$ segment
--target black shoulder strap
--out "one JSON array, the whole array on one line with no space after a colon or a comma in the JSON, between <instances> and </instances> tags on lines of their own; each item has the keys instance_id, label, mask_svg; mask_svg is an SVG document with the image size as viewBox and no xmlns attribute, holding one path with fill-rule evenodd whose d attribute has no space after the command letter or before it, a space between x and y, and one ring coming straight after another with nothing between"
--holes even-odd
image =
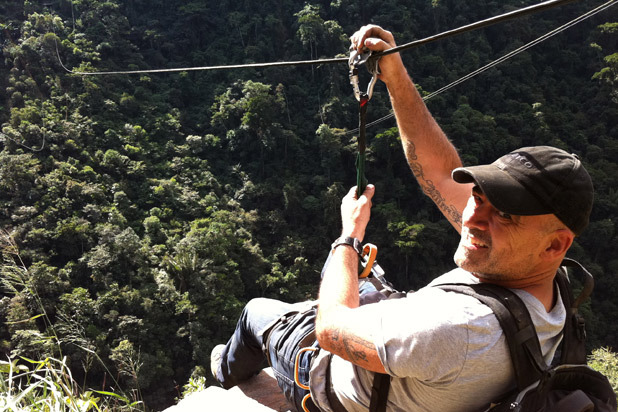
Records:
<instances>
[{"instance_id":1,"label":"black shoulder strap","mask_svg":"<svg viewBox=\"0 0 618 412\"><path fill-rule=\"evenodd\" d=\"M525 304L515 293L508 289L492 284L481 283L472 285L462 284L451 284L437 285L444 290L466 294L479 300L491 309L498 320L505 335L514 369L518 388L522 390L540 378L543 372L547 367L543 358L537 334Z\"/></svg>"},{"instance_id":2,"label":"black shoulder strap","mask_svg":"<svg viewBox=\"0 0 618 412\"><path fill-rule=\"evenodd\" d=\"M557 273L556 280L567 314L565 322L560 362L562 364L586 364L586 353L585 342L586 336L584 319L578 311L579 305L589 297L594 287L594 278L579 262L566 258L562 261L562 266ZM580 274L583 275L582 289L577 298L574 298L567 272L566 267L576 268L580 270Z\"/></svg>"},{"instance_id":3,"label":"black shoulder strap","mask_svg":"<svg viewBox=\"0 0 618 412\"><path fill-rule=\"evenodd\" d=\"M466 284L447 284L437 285L440 289L464 294L474 297L490 308L498 320L505 334L515 372L518 389L523 390L541 377L542 373L546 368L535 329L526 306L516 294L508 289L492 284L481 283L472 285ZM390 386L390 375L375 373L370 404L370 412L384 412Z\"/></svg>"},{"instance_id":4,"label":"black shoulder strap","mask_svg":"<svg viewBox=\"0 0 618 412\"><path fill-rule=\"evenodd\" d=\"M386 412L386 405L388 397L388 393L390 389L390 383L391 379L390 375L376 372L374 376L373 387L372 387L369 411L372 412Z\"/></svg>"},{"instance_id":5,"label":"black shoulder strap","mask_svg":"<svg viewBox=\"0 0 618 412\"><path fill-rule=\"evenodd\" d=\"M525 305L514 292L497 285L483 283L472 285L437 285L441 288L467 294L476 298L491 308L501 324L506 337L516 373L518 387L523 390L526 386L520 386L526 382L534 382L546 368L535 329ZM566 313L565 325L563 331L563 340L561 346L560 364L586 364L586 350L585 345L586 335L584 318L578 312L579 305L589 297L594 287L594 280L590 272L578 262L572 259L564 258L555 278ZM582 289L578 296L574 298L566 267L579 269L580 274L583 278Z\"/></svg>"},{"instance_id":6,"label":"black shoulder strap","mask_svg":"<svg viewBox=\"0 0 618 412\"><path fill-rule=\"evenodd\" d=\"M461 293L474 297L492 309L502 328L508 344L519 390L523 390L541 377L547 366L543 358L535 328L525 304L513 291L497 285L481 283L472 285L464 284L445 284L436 286L445 290ZM593 276L577 261L565 257L555 279L567 314L563 334L561 364L586 364L584 320L578 312L578 307L591 294L594 284ZM390 375L375 373L370 406L370 412L385 412L390 384ZM574 298L565 266L579 268L584 276L583 289L576 299Z\"/></svg>"}]
</instances>

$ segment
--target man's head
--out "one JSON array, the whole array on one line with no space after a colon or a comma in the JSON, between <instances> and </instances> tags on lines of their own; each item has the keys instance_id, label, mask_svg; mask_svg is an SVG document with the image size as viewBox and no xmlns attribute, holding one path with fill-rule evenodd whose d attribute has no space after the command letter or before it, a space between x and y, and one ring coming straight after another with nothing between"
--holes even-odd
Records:
<instances>
[{"instance_id":1,"label":"man's head","mask_svg":"<svg viewBox=\"0 0 618 412\"><path fill-rule=\"evenodd\" d=\"M463 214L462 238L455 256L457 264L490 280L512 282L514 288L521 283L549 276L559 264L576 235L580 234L588 224L592 204L593 190L590 177L577 157L559 149L544 146L519 149L504 156L491 164L455 169L451 175L457 183L475 183L471 198Z\"/></svg>"},{"instance_id":2,"label":"man's head","mask_svg":"<svg viewBox=\"0 0 618 412\"><path fill-rule=\"evenodd\" d=\"M549 146L538 146L518 149L500 158L491 164L457 168L452 173L453 179L460 183L476 183L494 206L499 210L506 213L525 216L547 214L553 214L578 236L588 224L593 200L593 188L591 178L577 156Z\"/></svg>"}]
</instances>

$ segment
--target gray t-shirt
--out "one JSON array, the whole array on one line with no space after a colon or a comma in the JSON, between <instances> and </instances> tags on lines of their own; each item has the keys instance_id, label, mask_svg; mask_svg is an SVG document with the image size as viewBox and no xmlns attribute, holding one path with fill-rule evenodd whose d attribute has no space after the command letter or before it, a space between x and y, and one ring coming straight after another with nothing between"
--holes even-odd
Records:
<instances>
[{"instance_id":1,"label":"gray t-shirt","mask_svg":"<svg viewBox=\"0 0 618 412\"><path fill-rule=\"evenodd\" d=\"M376 303L370 319L366 319L378 332L374 344L386 371L393 377L387 403L387 411L455 411L460 412L481 410L502 394L515 387L514 374L507 345L501 328L491 309L474 298L463 294L448 292L431 286L443 283L478 283L478 279L463 269L456 269L432 281L430 285L401 299L386 300ZM349 412L368 411L374 374L333 355L331 366L331 380L338 398ZM548 313L540 301L525 291L512 289L526 304L536 328L546 362L550 362L560 341L565 317L565 309L559 296L553 309ZM322 351L313 363L310 377L312 398L323 411L332 410L325 395L325 374L328 361L328 352Z\"/></svg>"}]
</instances>

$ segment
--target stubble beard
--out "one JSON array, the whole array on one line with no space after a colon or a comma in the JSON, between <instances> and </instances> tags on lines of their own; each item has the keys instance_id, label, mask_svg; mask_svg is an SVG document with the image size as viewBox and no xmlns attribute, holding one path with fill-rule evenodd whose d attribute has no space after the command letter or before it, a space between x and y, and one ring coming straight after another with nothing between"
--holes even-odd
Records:
<instances>
[{"instance_id":1,"label":"stubble beard","mask_svg":"<svg viewBox=\"0 0 618 412\"><path fill-rule=\"evenodd\" d=\"M512 256L516 252L511 250L501 253L492 247L492 241L485 233L473 230L469 230L475 239L474 243L479 243L485 246L481 248L470 248L470 241L467 231L462 231L462 237L454 256L454 261L459 267L472 273L477 277L483 280L497 283L522 279L522 274L533 273L534 268L530 266L534 261L532 254L519 256Z\"/></svg>"},{"instance_id":2,"label":"stubble beard","mask_svg":"<svg viewBox=\"0 0 618 412\"><path fill-rule=\"evenodd\" d=\"M496 256L492 247L492 239L484 232L473 229L463 229L461 239L454 256L454 260L458 267L468 271L483 279L499 281L511 278L508 273L504 273L504 268L500 267L503 260ZM478 247L470 249L471 243L473 243Z\"/></svg>"}]
</instances>

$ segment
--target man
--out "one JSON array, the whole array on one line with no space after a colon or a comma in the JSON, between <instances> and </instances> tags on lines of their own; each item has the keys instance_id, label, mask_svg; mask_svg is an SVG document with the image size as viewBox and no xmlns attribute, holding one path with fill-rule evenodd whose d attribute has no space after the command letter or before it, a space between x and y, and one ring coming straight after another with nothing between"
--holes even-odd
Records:
<instances>
[{"instance_id":1,"label":"man","mask_svg":"<svg viewBox=\"0 0 618 412\"><path fill-rule=\"evenodd\" d=\"M392 376L387 411L479 411L515 386L509 352L500 325L490 309L471 297L430 286L449 282L468 283L491 282L513 289L526 304L534 322L546 363L551 360L558 345L566 311L552 280L574 238L587 226L592 203L593 190L590 178L578 158L561 150L545 146L519 149L502 157L492 164L464 168L455 149L427 110L398 55L382 56L380 61L381 79L387 86L397 120L405 154L418 182L462 236L454 258L458 268L436 279L428 286L402 299L385 300L375 304L359 305L358 244L363 239L370 216L371 200L376 189L370 184L358 199L353 188L342 201L342 237L333 244L331 258L320 287L315 331L321 350L302 355L300 365L303 370L310 368L309 380L312 402L323 411L367 411L370 403L374 371ZM226 387L256 374L263 359L261 351L262 338L273 320L292 310L303 310L308 304L293 305L262 299L250 302L241 317L235 334L227 345L214 351L213 375ZM292 362L307 329L307 322L300 322L302 334L290 332L274 344L267 340L268 355L281 386L300 411L302 395L290 379L290 370L280 366ZM351 38L353 49L384 50L396 46L393 36L382 28L371 25L360 29Z\"/></svg>"}]
</instances>

